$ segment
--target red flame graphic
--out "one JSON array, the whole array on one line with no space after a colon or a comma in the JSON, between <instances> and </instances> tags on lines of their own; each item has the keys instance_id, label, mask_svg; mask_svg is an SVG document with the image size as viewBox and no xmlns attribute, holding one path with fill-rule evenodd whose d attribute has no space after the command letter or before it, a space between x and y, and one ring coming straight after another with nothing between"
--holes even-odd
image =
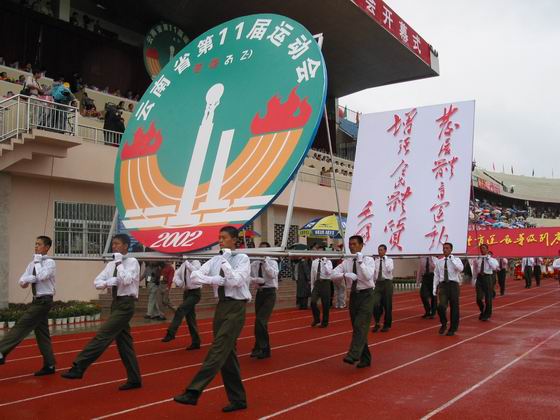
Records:
<instances>
[{"instance_id":1,"label":"red flame graphic","mask_svg":"<svg viewBox=\"0 0 560 420\"><path fill-rule=\"evenodd\" d=\"M307 101L307 97L301 100L296 92L299 85L296 85L292 90L286 102L282 104L279 96L275 95L268 101L266 114L263 118L257 112L251 124L251 131L253 135L257 135L265 133L276 132L303 127L307 122L312 112L312 108ZM298 111L297 115L293 115Z\"/></svg>"},{"instance_id":2,"label":"red flame graphic","mask_svg":"<svg viewBox=\"0 0 560 420\"><path fill-rule=\"evenodd\" d=\"M161 130L157 130L153 122L151 122L148 131L144 132L141 127L136 130L132 144L126 143L123 147L121 157L123 159L130 159L155 154L158 150L162 142Z\"/></svg>"}]
</instances>

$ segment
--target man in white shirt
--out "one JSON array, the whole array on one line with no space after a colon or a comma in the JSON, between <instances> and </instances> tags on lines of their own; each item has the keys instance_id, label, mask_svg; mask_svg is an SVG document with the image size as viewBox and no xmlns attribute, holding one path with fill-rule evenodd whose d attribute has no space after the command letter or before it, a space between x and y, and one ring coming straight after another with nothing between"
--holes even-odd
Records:
<instances>
[{"instance_id":1,"label":"man in white shirt","mask_svg":"<svg viewBox=\"0 0 560 420\"><path fill-rule=\"evenodd\" d=\"M311 325L313 327L319 324L319 328L326 328L328 325L331 300L331 282L330 277L332 270L332 262L324 257L315 259L312 261L311 270L311 308L313 316L313 321ZM322 309L322 321L321 318L321 314L317 303L319 299L321 299Z\"/></svg>"},{"instance_id":2,"label":"man in white shirt","mask_svg":"<svg viewBox=\"0 0 560 420\"><path fill-rule=\"evenodd\" d=\"M460 279L459 274L463 271L464 267L460 258L452 256L453 245L447 242L443 244L443 257L435 262L433 294L438 296L438 309L441 325L439 332L440 335L445 334L447 327L447 318L446 313L448 305L450 306L450 312L451 324L446 336L453 336L458 329L460 313L459 312L459 285Z\"/></svg>"},{"instance_id":3,"label":"man in white shirt","mask_svg":"<svg viewBox=\"0 0 560 420\"><path fill-rule=\"evenodd\" d=\"M540 287L542 275L542 267L543 259L540 257L534 257L534 264L533 269L536 285L538 287Z\"/></svg>"},{"instance_id":4,"label":"man in white shirt","mask_svg":"<svg viewBox=\"0 0 560 420\"><path fill-rule=\"evenodd\" d=\"M220 371L230 404L222 409L223 412L230 412L247 408L246 395L242 382L236 351L236 343L245 321L246 305L251 299L249 287L250 281L250 262L248 256L242 253L232 254L235 249L239 234L237 228L230 226L220 228L219 239L221 254L212 258L191 274L193 284L212 285L219 299L215 312L213 324L214 340L200 369L186 389L183 394L173 397L176 402L189 405L196 405L201 393Z\"/></svg>"},{"instance_id":5,"label":"man in white shirt","mask_svg":"<svg viewBox=\"0 0 560 420\"><path fill-rule=\"evenodd\" d=\"M479 320L483 321L487 321L491 318L494 284L494 270L498 270L499 266L498 261L490 256L487 244L482 244L480 247L481 256L475 258L472 265L473 275L473 283L476 288L476 301L480 311Z\"/></svg>"},{"instance_id":6,"label":"man in white shirt","mask_svg":"<svg viewBox=\"0 0 560 420\"><path fill-rule=\"evenodd\" d=\"M38 236L35 242L35 254L33 259L28 265L24 273L19 280L19 284L22 288L26 288L31 284L33 299L32 303L13 328L8 331L0 341L0 365L4 364L7 355L33 331L36 337L37 344L43 358L43 366L39 371L35 372L35 376L43 376L55 373L55 360L52 348L48 325L48 314L53 304L53 297L55 293L55 278L56 268L55 261L48 257L47 254L52 244L52 240L46 236Z\"/></svg>"},{"instance_id":7,"label":"man in white shirt","mask_svg":"<svg viewBox=\"0 0 560 420\"><path fill-rule=\"evenodd\" d=\"M99 329L96 335L84 348L74 361L71 369L61 376L67 379L81 379L87 368L99 358L115 339L119 354L127 372L127 382L119 386L119 390L131 390L142 386L141 376L130 332L130 321L134 314L135 302L138 298L140 267L138 261L132 257L127 257L128 249L130 245L130 238L125 234L117 234L112 239L112 248L114 261L110 261L93 282L97 290L110 290L113 300L109 317Z\"/></svg>"},{"instance_id":8,"label":"man in white shirt","mask_svg":"<svg viewBox=\"0 0 560 420\"><path fill-rule=\"evenodd\" d=\"M525 282L526 283L525 288L529 289L531 286L533 273L534 259L530 257L524 257L526 258L522 258L522 270L524 274Z\"/></svg>"},{"instance_id":9,"label":"man in white shirt","mask_svg":"<svg viewBox=\"0 0 560 420\"><path fill-rule=\"evenodd\" d=\"M257 287L255 302L255 323L254 327L255 343L250 356L254 358L261 359L268 358L271 354L268 330L268 323L276 301L276 294L278 287L278 279L279 269L278 262L267 256L264 260L254 261L251 264L251 282L255 283ZM258 248L265 248L270 247L269 242L261 242Z\"/></svg>"},{"instance_id":10,"label":"man in white shirt","mask_svg":"<svg viewBox=\"0 0 560 420\"><path fill-rule=\"evenodd\" d=\"M427 256L419 258L419 266L418 266L416 283L421 284L420 291L420 295L424 310L424 314L421 318L428 319L426 318L433 319L436 313L437 305L437 297L433 295L433 284L435 263L432 256Z\"/></svg>"},{"instance_id":11,"label":"man in white shirt","mask_svg":"<svg viewBox=\"0 0 560 420\"><path fill-rule=\"evenodd\" d=\"M200 349L201 341L197 326L195 309L196 305L201 299L201 284L193 284L191 277L191 273L200 269L201 265L198 260L188 261L187 259L174 274L173 283L179 288L184 288L182 304L177 309L173 319L162 342L168 342L175 339L175 336L183 318L185 318L191 338L191 343L185 350L193 350Z\"/></svg>"},{"instance_id":12,"label":"man in white shirt","mask_svg":"<svg viewBox=\"0 0 560 420\"><path fill-rule=\"evenodd\" d=\"M363 241L362 236L356 235L349 238L349 249L352 254L355 254L355 258L348 258L343 260L331 273L331 279L336 282L344 282L350 290L349 310L353 331L350 347L346 356L343 360L345 363L352 364L359 361L356 368L364 368L371 365L371 356L367 339L373 311L374 282L373 277L375 269L373 258L362 255Z\"/></svg>"},{"instance_id":13,"label":"man in white shirt","mask_svg":"<svg viewBox=\"0 0 560 420\"><path fill-rule=\"evenodd\" d=\"M498 282L500 290L500 295L504 296L505 292L506 278L507 274L508 260L507 258L500 257L497 259L499 265L497 273L498 278Z\"/></svg>"},{"instance_id":14,"label":"man in white shirt","mask_svg":"<svg viewBox=\"0 0 560 420\"><path fill-rule=\"evenodd\" d=\"M375 323L372 332L379 332L381 315L384 313L384 322L381 332L388 332L392 325L393 275L394 265L393 260L386 255L387 248L385 244L378 245L378 252L379 256L374 260L375 266L374 281L375 279L374 298L374 305L373 312Z\"/></svg>"}]
</instances>

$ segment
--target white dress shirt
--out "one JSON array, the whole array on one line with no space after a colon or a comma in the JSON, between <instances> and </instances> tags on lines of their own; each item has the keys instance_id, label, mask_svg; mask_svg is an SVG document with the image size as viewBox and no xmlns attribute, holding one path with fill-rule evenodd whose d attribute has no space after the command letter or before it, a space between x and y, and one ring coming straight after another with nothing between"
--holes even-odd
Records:
<instances>
[{"instance_id":1,"label":"white dress shirt","mask_svg":"<svg viewBox=\"0 0 560 420\"><path fill-rule=\"evenodd\" d=\"M499 266L498 270L502 269L506 269L507 270L508 263L508 259L506 258L499 258L498 260Z\"/></svg>"},{"instance_id":2,"label":"white dress shirt","mask_svg":"<svg viewBox=\"0 0 560 420\"><path fill-rule=\"evenodd\" d=\"M535 264L535 262L533 258L531 257L526 257L522 259L522 270L526 270L525 269L526 266L533 267Z\"/></svg>"},{"instance_id":3,"label":"white dress shirt","mask_svg":"<svg viewBox=\"0 0 560 420\"><path fill-rule=\"evenodd\" d=\"M202 265L200 269L191 273L191 278L195 283L212 285L214 289L214 295L218 297L218 287L224 285L225 296L238 300L251 300L251 294L249 289L250 279L250 260L246 254L238 254L234 255L230 254L225 256L221 255L214 257ZM220 276L220 269L223 269L225 277Z\"/></svg>"},{"instance_id":4,"label":"white dress shirt","mask_svg":"<svg viewBox=\"0 0 560 420\"><path fill-rule=\"evenodd\" d=\"M552 266L554 270L555 269L560 270L560 258L556 258L553 262Z\"/></svg>"},{"instance_id":5,"label":"white dress shirt","mask_svg":"<svg viewBox=\"0 0 560 420\"><path fill-rule=\"evenodd\" d=\"M422 282L422 278L423 276L426 272L426 260L428 260L429 270L430 274L434 272L435 266L434 257L430 256L426 256L428 257L421 257L419 260L419 265L418 267L416 279L416 283L419 284Z\"/></svg>"},{"instance_id":6,"label":"white dress shirt","mask_svg":"<svg viewBox=\"0 0 560 420\"><path fill-rule=\"evenodd\" d=\"M381 264L382 270L381 277L382 279L391 280L393 279L393 275L394 265L393 259L385 255ZM375 269L374 276L374 280L377 281L379 277L379 269L381 257L377 257L374 259Z\"/></svg>"},{"instance_id":7,"label":"white dress shirt","mask_svg":"<svg viewBox=\"0 0 560 420\"><path fill-rule=\"evenodd\" d=\"M357 279L356 290L363 290L372 288L376 285L373 276L375 270L373 257L364 256L362 262L356 261L356 269ZM348 276L349 273L353 273L354 258L346 258L331 272L331 280L338 282L346 281L346 286L351 288L353 282L352 275Z\"/></svg>"},{"instance_id":8,"label":"white dress shirt","mask_svg":"<svg viewBox=\"0 0 560 420\"><path fill-rule=\"evenodd\" d=\"M463 271L464 267L462 261L457 257L451 255L448 257L443 257L437 260L434 272L434 277L433 294L436 295L437 287L439 283L444 281L445 271L445 262L447 259L447 269L449 281L460 283L460 279L459 274Z\"/></svg>"},{"instance_id":9,"label":"white dress shirt","mask_svg":"<svg viewBox=\"0 0 560 420\"><path fill-rule=\"evenodd\" d=\"M333 269L332 263L333 262L329 260L323 257L324 258L317 258L312 261L310 278L311 282L311 290L313 289L315 281L318 279L330 279L331 273ZM319 262L321 262L321 272L318 276Z\"/></svg>"},{"instance_id":10,"label":"white dress shirt","mask_svg":"<svg viewBox=\"0 0 560 420\"><path fill-rule=\"evenodd\" d=\"M494 270L498 270L499 264L497 260L488 255L484 256L475 257L471 263L472 275L472 286L476 285L476 282L479 274L492 275ZM484 260L484 273L481 273L482 263Z\"/></svg>"},{"instance_id":11,"label":"white dress shirt","mask_svg":"<svg viewBox=\"0 0 560 420\"><path fill-rule=\"evenodd\" d=\"M201 265L199 261L197 260L190 261L186 260L175 272L173 282L177 287L186 289L188 290L199 289L203 286L199 284L193 284L191 277L192 272L200 269Z\"/></svg>"},{"instance_id":12,"label":"white dress shirt","mask_svg":"<svg viewBox=\"0 0 560 420\"><path fill-rule=\"evenodd\" d=\"M264 260L254 261L251 264L251 281L257 284L259 288L278 288L278 281L279 267L277 261L268 257ZM262 277L259 277L259 269L262 265Z\"/></svg>"},{"instance_id":13,"label":"white dress shirt","mask_svg":"<svg viewBox=\"0 0 560 420\"><path fill-rule=\"evenodd\" d=\"M94 283L96 289L109 289L116 285L117 287L117 296L131 296L138 298L140 271L140 266L136 258L123 256L122 262L117 266L117 276L113 277L116 261L111 261L107 264L102 272L95 278Z\"/></svg>"},{"instance_id":14,"label":"white dress shirt","mask_svg":"<svg viewBox=\"0 0 560 420\"><path fill-rule=\"evenodd\" d=\"M19 285L23 287L27 284L36 284L36 297L51 295L54 296L55 292L55 282L56 266L55 261L47 256L43 256L42 261L37 263L33 262L30 262L19 280ZM33 270L35 267L36 275L33 275Z\"/></svg>"}]
</instances>

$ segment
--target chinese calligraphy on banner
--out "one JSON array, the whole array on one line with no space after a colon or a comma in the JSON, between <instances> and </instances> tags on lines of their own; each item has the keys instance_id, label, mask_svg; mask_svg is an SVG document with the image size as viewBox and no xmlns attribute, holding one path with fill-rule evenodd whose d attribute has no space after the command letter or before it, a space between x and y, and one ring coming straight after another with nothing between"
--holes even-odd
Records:
<instances>
[{"instance_id":1,"label":"chinese calligraphy on banner","mask_svg":"<svg viewBox=\"0 0 560 420\"><path fill-rule=\"evenodd\" d=\"M454 253L465 253L467 248L468 213L471 181L471 172L474 118L474 101L468 101L365 115L361 117L346 234L347 238L355 233L364 236L366 253L373 254L377 252L377 246L382 243L387 244L389 253L395 255L415 255L441 253L443 243L448 241L454 243Z\"/></svg>"},{"instance_id":2,"label":"chinese calligraphy on banner","mask_svg":"<svg viewBox=\"0 0 560 420\"><path fill-rule=\"evenodd\" d=\"M479 254L479 246L483 244L487 244L494 255L501 257L516 258L536 256L547 257L556 257L560 248L560 227L553 228L536 228L514 229L487 229L475 231L471 230L468 236L468 252L471 256Z\"/></svg>"}]
</instances>

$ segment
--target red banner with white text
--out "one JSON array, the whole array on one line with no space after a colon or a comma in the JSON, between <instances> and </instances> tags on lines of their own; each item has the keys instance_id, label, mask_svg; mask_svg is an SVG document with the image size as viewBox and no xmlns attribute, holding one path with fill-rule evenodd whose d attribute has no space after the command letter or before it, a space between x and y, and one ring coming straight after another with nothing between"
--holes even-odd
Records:
<instances>
[{"instance_id":1,"label":"red banner with white text","mask_svg":"<svg viewBox=\"0 0 560 420\"><path fill-rule=\"evenodd\" d=\"M528 257L553 257L558 256L560 248L560 226L558 227L513 229L488 229L470 230L468 237L468 255L479 255L479 246L486 243L495 256L515 258Z\"/></svg>"}]
</instances>

